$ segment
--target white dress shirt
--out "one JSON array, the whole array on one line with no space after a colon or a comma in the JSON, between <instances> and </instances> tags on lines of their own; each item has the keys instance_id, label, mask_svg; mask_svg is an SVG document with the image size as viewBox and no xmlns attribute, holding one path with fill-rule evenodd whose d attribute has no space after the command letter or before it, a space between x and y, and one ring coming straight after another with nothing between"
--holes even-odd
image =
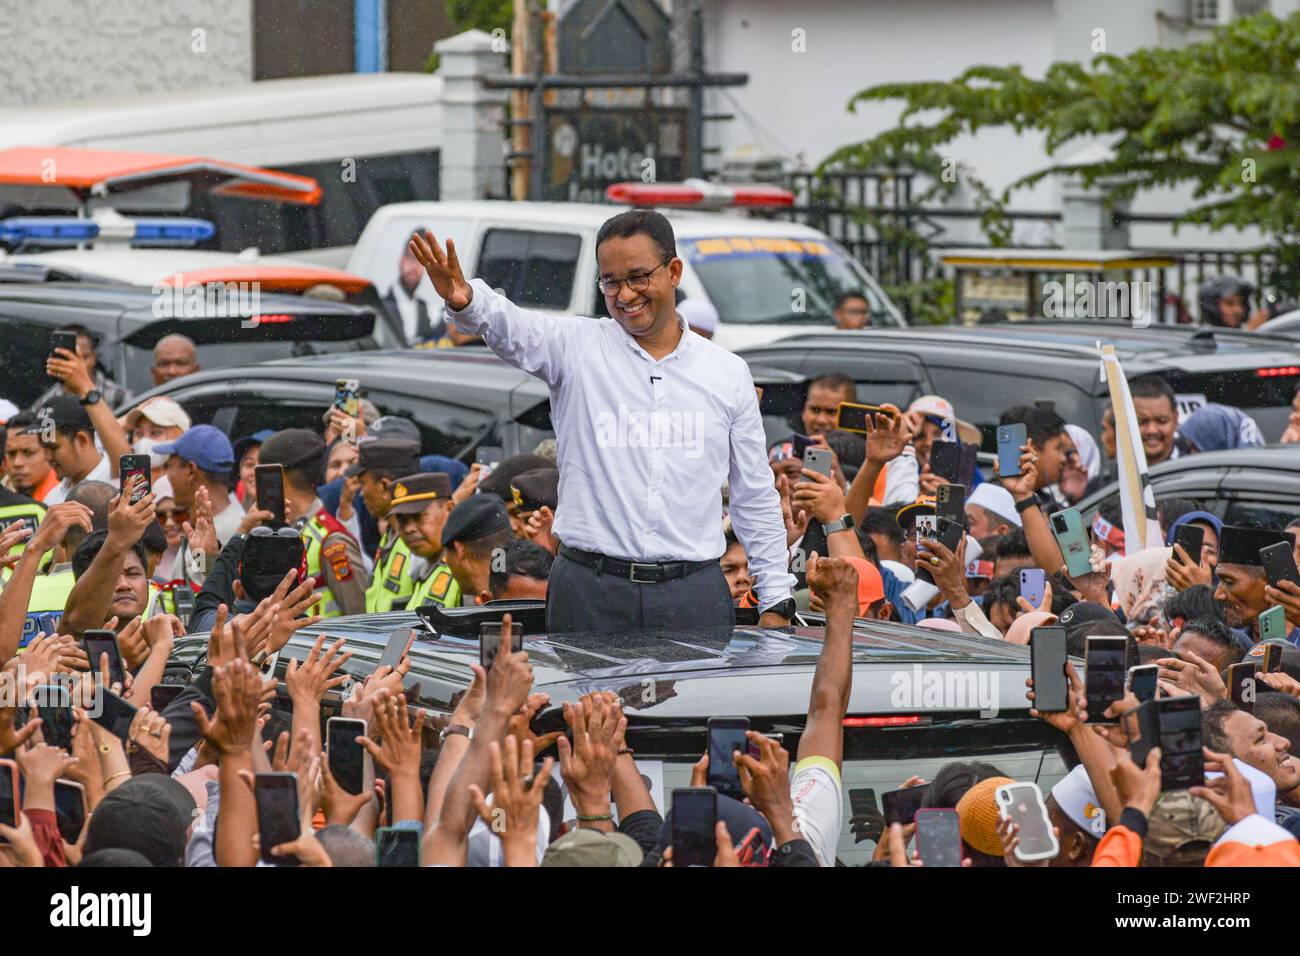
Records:
<instances>
[{"instance_id":1,"label":"white dress shirt","mask_svg":"<svg viewBox=\"0 0 1300 956\"><path fill-rule=\"evenodd\" d=\"M463 332L479 334L500 358L548 383L561 474L554 532L567 546L640 562L719 560L724 551L721 487L729 482L731 522L747 554L761 608L790 596L794 580L787 570L785 536L779 498L767 460L766 442L752 378L744 360L683 327L683 337L675 350L657 362L611 318L556 317L521 309L475 278L471 303L460 313L447 309L448 318Z\"/></svg>"}]
</instances>

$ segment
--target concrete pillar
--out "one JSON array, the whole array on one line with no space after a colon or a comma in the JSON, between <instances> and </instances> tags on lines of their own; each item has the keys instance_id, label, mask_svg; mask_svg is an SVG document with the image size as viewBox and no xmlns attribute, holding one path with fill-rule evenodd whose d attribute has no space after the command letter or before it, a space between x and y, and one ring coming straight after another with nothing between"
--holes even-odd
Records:
<instances>
[{"instance_id":1,"label":"concrete pillar","mask_svg":"<svg viewBox=\"0 0 1300 956\"><path fill-rule=\"evenodd\" d=\"M1128 248L1130 244L1128 223L1114 223L1110 206L1103 202L1103 186L1086 187L1075 176L1063 179L1061 186L1062 216L1060 240L1062 246L1067 249L1111 250ZM1126 211L1127 204L1115 207Z\"/></svg>"},{"instance_id":2,"label":"concrete pillar","mask_svg":"<svg viewBox=\"0 0 1300 956\"><path fill-rule=\"evenodd\" d=\"M507 142L503 124L507 91L485 89L480 81L485 76L507 74L508 41L502 44L483 31L471 30L437 42L433 48L439 57L438 75L443 79L441 103L442 141L440 156L440 197L444 200L474 200L488 198L505 198L505 151Z\"/></svg>"}]
</instances>

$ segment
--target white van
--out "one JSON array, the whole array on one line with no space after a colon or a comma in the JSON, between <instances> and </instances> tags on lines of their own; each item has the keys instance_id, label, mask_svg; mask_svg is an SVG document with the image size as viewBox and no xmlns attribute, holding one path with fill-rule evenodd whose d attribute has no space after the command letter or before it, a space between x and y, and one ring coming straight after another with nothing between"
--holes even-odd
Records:
<instances>
[{"instance_id":1,"label":"white van","mask_svg":"<svg viewBox=\"0 0 1300 956\"><path fill-rule=\"evenodd\" d=\"M668 208L662 210L672 223L684 269L679 288L686 298L709 299L720 316L714 341L731 350L780 338L805 328L833 326L832 310L838 295L850 291L860 291L869 301L873 325L897 327L907 323L870 274L840 246L820 231L795 223ZM439 239L453 238L466 276L482 278L520 305L556 315L608 315L598 290L595 239L600 226L621 207L600 204L481 201L401 203L380 208L366 226L346 266L346 271L370 279L385 298L393 294L401 258L413 231L431 229ZM426 275L414 293L431 310L443 308Z\"/></svg>"},{"instance_id":2,"label":"white van","mask_svg":"<svg viewBox=\"0 0 1300 956\"><path fill-rule=\"evenodd\" d=\"M316 207L276 206L228 197L198 195L186 213L215 222L221 248L232 252L256 245L263 255L291 253L298 259L340 265L338 248L352 245L375 210L386 203L436 198L442 79L430 73L375 73L267 80L204 90L83 101L0 110L0 150L17 146L66 146L204 157L293 172L318 179L324 194ZM348 160L355 161L355 176L346 176Z\"/></svg>"}]
</instances>

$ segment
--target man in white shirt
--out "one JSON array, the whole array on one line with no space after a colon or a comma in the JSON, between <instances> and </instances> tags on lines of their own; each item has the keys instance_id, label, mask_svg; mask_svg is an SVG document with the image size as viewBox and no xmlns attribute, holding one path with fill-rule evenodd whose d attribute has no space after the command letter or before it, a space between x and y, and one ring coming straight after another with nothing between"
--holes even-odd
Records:
<instances>
[{"instance_id":1,"label":"man in white shirt","mask_svg":"<svg viewBox=\"0 0 1300 956\"><path fill-rule=\"evenodd\" d=\"M157 445L154 451L167 456L166 473L176 505L193 513L199 488L206 488L213 514L213 526L221 547L237 532L245 511L230 495L229 482L234 465L233 448L227 436L214 426L202 424L190 428L174 441Z\"/></svg>"},{"instance_id":2,"label":"man in white shirt","mask_svg":"<svg viewBox=\"0 0 1300 956\"><path fill-rule=\"evenodd\" d=\"M51 464L61 483L46 496L45 503L51 505L64 501L72 487L85 480L115 483L117 460L96 446L96 426L85 406L92 403L81 401L72 394L53 397L37 411L41 443L49 453ZM111 413L104 409L104 414L116 430L117 441L109 441L121 455L129 451L124 434ZM92 392L93 404L102 407L103 403L97 392Z\"/></svg>"},{"instance_id":3,"label":"man in white shirt","mask_svg":"<svg viewBox=\"0 0 1300 956\"><path fill-rule=\"evenodd\" d=\"M426 270L453 323L463 333L479 334L499 357L548 383L558 447L559 503L552 531L561 543L548 585L547 626L550 632L678 627L729 628L735 620L730 592L718 561L724 549L720 487L729 483L731 522L749 557L764 626L785 626L794 610L780 502L767 463L765 438L752 379L745 361L689 330L675 308L675 290L683 270L668 219L653 210L630 210L607 221L596 236L600 286L611 318L554 317L520 309L479 280L466 282L450 239L445 252L431 233L414 236L409 247Z\"/></svg>"}]
</instances>

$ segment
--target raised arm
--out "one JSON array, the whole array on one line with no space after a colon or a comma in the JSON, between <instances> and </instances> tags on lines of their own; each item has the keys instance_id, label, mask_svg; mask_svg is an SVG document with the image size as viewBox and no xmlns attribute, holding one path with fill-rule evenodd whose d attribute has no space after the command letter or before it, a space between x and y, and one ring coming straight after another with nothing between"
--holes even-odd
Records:
<instances>
[{"instance_id":1,"label":"raised arm","mask_svg":"<svg viewBox=\"0 0 1300 956\"><path fill-rule=\"evenodd\" d=\"M146 528L154 519L154 496L150 492L133 505L129 502L129 493L114 499L108 521L108 531L105 541L89 567L77 580L66 602L61 629L78 637L84 630L102 627L107 618L116 585L123 568L126 554L142 537Z\"/></svg>"},{"instance_id":2,"label":"raised arm","mask_svg":"<svg viewBox=\"0 0 1300 956\"><path fill-rule=\"evenodd\" d=\"M89 533L91 529L91 513L89 507L76 502L63 502L50 508L20 557L8 581L0 592L0 661L7 661L16 654L21 640L24 622L35 578L43 555L61 543L68 529L75 524Z\"/></svg>"},{"instance_id":3,"label":"raised arm","mask_svg":"<svg viewBox=\"0 0 1300 956\"><path fill-rule=\"evenodd\" d=\"M814 675L806 725L798 744L797 763L813 756L825 757L839 766L842 762L843 738L843 720L848 708L852 684L852 641L853 621L857 611L857 574L853 566L843 559L809 558L807 569L808 585L820 595L825 610L826 622L824 640Z\"/></svg>"}]
</instances>

